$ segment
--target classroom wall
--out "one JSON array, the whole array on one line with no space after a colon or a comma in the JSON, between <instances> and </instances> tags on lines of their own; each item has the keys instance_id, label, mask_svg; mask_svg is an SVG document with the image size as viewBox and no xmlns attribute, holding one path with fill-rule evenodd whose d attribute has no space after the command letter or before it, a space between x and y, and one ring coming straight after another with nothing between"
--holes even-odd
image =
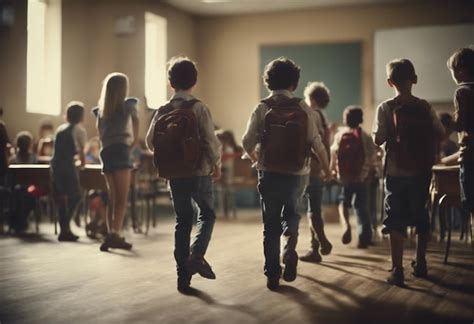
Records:
<instances>
[{"instance_id":1,"label":"classroom wall","mask_svg":"<svg viewBox=\"0 0 474 324\"><path fill-rule=\"evenodd\" d=\"M248 117L258 101L261 78L259 74L259 47L263 44L301 44L358 41L362 42L362 104L365 110L365 127L370 130L376 105L373 101L373 34L378 29L434 24L447 24L473 21L474 3L465 1L431 1L420 3L408 3L325 8L300 11L225 17L205 18L198 19L198 56L202 99L209 105L216 123L221 127L233 129L239 139L244 131ZM435 105L438 110L450 110L450 103ZM445 65L433 68L446 69Z\"/></svg>"},{"instance_id":2,"label":"classroom wall","mask_svg":"<svg viewBox=\"0 0 474 324\"><path fill-rule=\"evenodd\" d=\"M62 73L62 104L63 108L70 100L82 100L88 110L97 103L103 78L108 72L119 71L126 73L130 79L130 95L140 97L144 96L144 12L149 11L168 18L168 57L183 54L195 58L196 54L195 27L195 19L189 15L152 0L137 0L133 1L121 0L94 0L63 0ZM0 104L4 109L4 119L7 124L11 139L19 130L29 130L36 133L41 118L49 117L57 126L63 121L63 117L26 113L25 109L26 97L26 44L27 40L26 25L27 11L26 0L14 1L15 11L15 23L13 27L0 31ZM114 19L131 14L136 20L136 30L134 34L124 37L114 35ZM140 118L142 122L140 135L144 137L151 113L140 108ZM89 136L96 136L95 122L91 114L87 111L85 123Z\"/></svg>"}]
</instances>

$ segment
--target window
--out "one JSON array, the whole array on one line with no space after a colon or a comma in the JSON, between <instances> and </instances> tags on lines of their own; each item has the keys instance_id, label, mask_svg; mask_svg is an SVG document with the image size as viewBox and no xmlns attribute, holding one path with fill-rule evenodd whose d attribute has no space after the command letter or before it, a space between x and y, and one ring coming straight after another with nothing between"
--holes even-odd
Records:
<instances>
[{"instance_id":1,"label":"window","mask_svg":"<svg viewBox=\"0 0 474 324\"><path fill-rule=\"evenodd\" d=\"M59 115L61 111L61 0L28 0L27 53L26 111L32 113L39 113L53 115Z\"/></svg>"},{"instance_id":2,"label":"window","mask_svg":"<svg viewBox=\"0 0 474 324\"><path fill-rule=\"evenodd\" d=\"M166 19L162 17L146 11L145 16L145 94L147 98L149 106L156 108L162 105L167 99L167 80L166 73L167 51L167 24Z\"/></svg>"}]
</instances>

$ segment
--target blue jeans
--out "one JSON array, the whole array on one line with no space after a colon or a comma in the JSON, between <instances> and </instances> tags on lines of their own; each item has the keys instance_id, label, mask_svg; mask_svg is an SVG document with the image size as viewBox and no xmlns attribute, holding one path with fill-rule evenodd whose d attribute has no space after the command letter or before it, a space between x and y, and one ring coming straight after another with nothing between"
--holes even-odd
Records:
<instances>
[{"instance_id":1,"label":"blue jeans","mask_svg":"<svg viewBox=\"0 0 474 324\"><path fill-rule=\"evenodd\" d=\"M464 208L470 212L474 212L474 162L472 161L462 162L460 168L460 176L461 200Z\"/></svg>"},{"instance_id":2,"label":"blue jeans","mask_svg":"<svg viewBox=\"0 0 474 324\"><path fill-rule=\"evenodd\" d=\"M264 225L263 240L265 260L264 270L264 274L269 277L279 276L281 272L280 259L280 237L283 233L287 239L287 243L285 247L285 253L296 250L300 217L296 209L298 197L301 197L306 177L302 176L276 173L272 172L261 171L259 174L258 190L261 197L262 216Z\"/></svg>"},{"instance_id":3,"label":"blue jeans","mask_svg":"<svg viewBox=\"0 0 474 324\"><path fill-rule=\"evenodd\" d=\"M177 265L178 276L187 275L186 262L191 253L204 256L207 250L211 237L215 221L215 213L213 207L213 202L212 181L210 176L197 176L193 177L174 179L170 180L171 195L176 216L175 237L175 247L174 254ZM190 246L190 236L195 212L193 206L192 199L199 206L199 213L197 219L197 232L191 247Z\"/></svg>"},{"instance_id":4,"label":"blue jeans","mask_svg":"<svg viewBox=\"0 0 474 324\"><path fill-rule=\"evenodd\" d=\"M306 188L305 194L308 200L308 219L310 224L311 244L312 249L318 251L320 244L320 240L325 239L327 240L324 233L324 222L322 216L322 211L321 207L322 203L323 187L323 183L321 179L317 177L311 177L309 184Z\"/></svg>"},{"instance_id":5,"label":"blue jeans","mask_svg":"<svg viewBox=\"0 0 474 324\"><path fill-rule=\"evenodd\" d=\"M367 187L366 183L352 183L343 185L342 192L340 197L340 201L345 208L350 208L354 207L355 213L357 217L358 223L358 230L359 242L367 244L371 241L372 237L372 230L368 210Z\"/></svg>"}]
</instances>

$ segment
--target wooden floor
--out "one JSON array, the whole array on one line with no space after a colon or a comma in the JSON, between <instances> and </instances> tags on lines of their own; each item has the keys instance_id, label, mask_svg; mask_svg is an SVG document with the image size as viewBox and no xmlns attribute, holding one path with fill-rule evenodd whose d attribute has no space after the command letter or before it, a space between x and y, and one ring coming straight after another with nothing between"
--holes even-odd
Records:
<instances>
[{"instance_id":1,"label":"wooden floor","mask_svg":"<svg viewBox=\"0 0 474 324\"><path fill-rule=\"evenodd\" d=\"M453 323L459 321L472 323L474 319L474 259L469 245L456 239L449 265L442 265L442 244L432 243L429 250L430 276L428 280L415 279L409 273L409 261L413 253L413 247L408 247L405 262L408 288L391 287L384 282L390 264L388 256L387 241L378 241L376 247L363 251L356 249L355 242L348 246L340 244L341 229L335 224L327 225L329 236L334 244L333 254L327 257L319 265L299 263L297 280L288 284L284 283L277 293L266 289L263 273L262 230L258 211L242 212L237 221L218 220L207 257L217 275L217 280L211 281L198 277L193 277L194 294L184 295L177 292L173 255L173 221L171 217L160 218L156 228L152 229L148 237L138 234L127 233L128 238L135 244L132 252L100 252L96 241L81 237L80 243L59 243L52 234L52 225L41 225L42 236L30 235L23 238L0 236L0 323L238 323L431 323L438 322ZM308 245L307 221L302 220L299 253L304 253Z\"/></svg>"}]
</instances>

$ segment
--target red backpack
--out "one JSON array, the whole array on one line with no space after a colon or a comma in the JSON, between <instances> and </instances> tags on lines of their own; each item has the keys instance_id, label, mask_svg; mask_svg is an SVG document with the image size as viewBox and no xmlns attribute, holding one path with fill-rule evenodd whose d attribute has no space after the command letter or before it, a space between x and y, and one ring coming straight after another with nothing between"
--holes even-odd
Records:
<instances>
[{"instance_id":1,"label":"red backpack","mask_svg":"<svg viewBox=\"0 0 474 324\"><path fill-rule=\"evenodd\" d=\"M308 118L307 114L300 106L301 99L282 97L277 98L273 97L262 101L271 109L265 114L262 144L263 157L262 162L264 167L269 171L288 173L296 172L302 169L307 162L310 150L307 141Z\"/></svg>"},{"instance_id":2,"label":"red backpack","mask_svg":"<svg viewBox=\"0 0 474 324\"><path fill-rule=\"evenodd\" d=\"M389 154L394 154L395 160L398 167L404 170L411 171L421 171L431 169L435 161L436 149L436 144L434 138L434 131L430 111L430 107L419 100L407 103L402 103L395 101L388 103L391 109L395 134L393 141L390 146Z\"/></svg>"},{"instance_id":3,"label":"red backpack","mask_svg":"<svg viewBox=\"0 0 474 324\"><path fill-rule=\"evenodd\" d=\"M168 179L192 176L200 165L202 154L202 148L200 143L197 119L194 111L192 108L198 100L193 98L193 100L183 101L175 108L171 102L160 108L157 113L161 115L156 121L153 132L154 158L154 163L160 176Z\"/></svg>"},{"instance_id":4,"label":"red backpack","mask_svg":"<svg viewBox=\"0 0 474 324\"><path fill-rule=\"evenodd\" d=\"M360 178L360 174L362 170L365 160L365 152L362 140L362 131L360 127L355 129L352 129L344 133L341 138L337 155L337 162L339 175L342 182L349 183L358 182Z\"/></svg>"}]
</instances>

